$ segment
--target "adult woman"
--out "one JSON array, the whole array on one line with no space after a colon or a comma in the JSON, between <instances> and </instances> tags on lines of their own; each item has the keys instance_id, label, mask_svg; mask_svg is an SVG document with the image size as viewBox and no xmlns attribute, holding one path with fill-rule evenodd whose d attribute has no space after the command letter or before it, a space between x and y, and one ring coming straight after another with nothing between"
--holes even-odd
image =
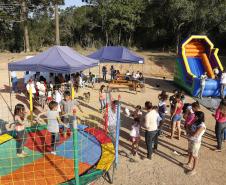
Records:
<instances>
[{"instance_id":1,"label":"adult woman","mask_svg":"<svg viewBox=\"0 0 226 185\"><path fill-rule=\"evenodd\" d=\"M176 104L174 112L173 111L171 119L172 121L172 126L171 135L171 139L173 138L176 127L178 130L178 141L180 138L181 129L180 125L182 116L183 102L181 101L181 97L178 93L176 96Z\"/></svg>"},{"instance_id":2,"label":"adult woman","mask_svg":"<svg viewBox=\"0 0 226 185\"><path fill-rule=\"evenodd\" d=\"M215 131L217 142L217 147L216 151L219 151L220 153L222 146L222 141L224 130L225 128L226 130L226 100L222 100L219 106L216 111L215 115L216 123L215 127Z\"/></svg>"}]
</instances>

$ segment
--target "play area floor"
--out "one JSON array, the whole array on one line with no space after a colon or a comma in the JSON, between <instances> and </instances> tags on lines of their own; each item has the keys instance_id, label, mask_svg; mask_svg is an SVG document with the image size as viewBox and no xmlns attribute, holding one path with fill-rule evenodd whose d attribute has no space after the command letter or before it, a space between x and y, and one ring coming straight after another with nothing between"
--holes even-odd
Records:
<instances>
[{"instance_id":1,"label":"play area floor","mask_svg":"<svg viewBox=\"0 0 226 185\"><path fill-rule=\"evenodd\" d=\"M60 184L71 180L75 178L74 169L74 155L73 138L72 133L68 133L67 137L60 136L60 142L57 144L56 155L51 154L51 134L46 129L38 130L28 132L27 140L25 144L25 151L29 155L25 158L21 159L16 156L16 140L8 135L4 137L0 136L0 140L6 140L0 144L0 184L18 184L22 185L31 184ZM82 175L95 167L96 170L108 170L113 162L114 160L114 146L112 143L110 138L101 130L94 128L87 128L84 126L78 130L78 147L79 169L79 174Z\"/></svg>"}]
</instances>

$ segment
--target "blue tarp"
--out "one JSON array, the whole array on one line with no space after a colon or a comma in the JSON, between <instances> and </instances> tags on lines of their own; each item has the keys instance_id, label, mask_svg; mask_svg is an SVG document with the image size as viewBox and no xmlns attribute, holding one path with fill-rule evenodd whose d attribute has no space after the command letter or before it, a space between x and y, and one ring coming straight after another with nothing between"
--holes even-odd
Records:
<instances>
[{"instance_id":1,"label":"blue tarp","mask_svg":"<svg viewBox=\"0 0 226 185\"><path fill-rule=\"evenodd\" d=\"M94 59L89 58L78 53L69 47L65 46L54 46L43 52L31 58L16 62L10 63L8 65L9 71L31 71L42 72L63 73L72 73L82 71L84 70L98 65L98 61Z\"/></svg>"},{"instance_id":2,"label":"blue tarp","mask_svg":"<svg viewBox=\"0 0 226 185\"><path fill-rule=\"evenodd\" d=\"M93 59L99 60L101 64L102 63L106 63L110 62L119 63L128 63L143 64L144 62L144 58L141 57L132 52L126 48L125 47L107 46L108 47L103 47L97 51L87 56Z\"/></svg>"}]
</instances>

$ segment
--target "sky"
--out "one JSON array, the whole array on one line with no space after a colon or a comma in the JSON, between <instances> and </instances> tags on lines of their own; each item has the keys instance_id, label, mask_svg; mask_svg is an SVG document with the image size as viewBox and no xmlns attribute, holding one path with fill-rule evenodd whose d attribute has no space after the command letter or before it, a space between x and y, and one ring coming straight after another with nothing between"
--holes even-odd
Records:
<instances>
[{"instance_id":1,"label":"sky","mask_svg":"<svg viewBox=\"0 0 226 185\"><path fill-rule=\"evenodd\" d=\"M86 4L81 1L83 0L65 0L65 5L60 8L64 8L72 6L81 6Z\"/></svg>"}]
</instances>

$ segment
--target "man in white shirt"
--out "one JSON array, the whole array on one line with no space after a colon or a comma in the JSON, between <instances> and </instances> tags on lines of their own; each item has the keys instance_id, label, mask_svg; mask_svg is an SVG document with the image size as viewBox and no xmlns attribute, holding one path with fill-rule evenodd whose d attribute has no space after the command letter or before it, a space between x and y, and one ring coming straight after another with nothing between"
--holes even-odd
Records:
<instances>
[{"instance_id":1,"label":"man in white shirt","mask_svg":"<svg viewBox=\"0 0 226 185\"><path fill-rule=\"evenodd\" d=\"M146 131L145 132L145 140L147 148L147 158L151 160L153 151L152 147L152 143L154 140L154 149L157 150L158 140L158 122L159 116L158 112L154 109L152 107L152 103L148 101L146 102L145 103L145 107L147 110L148 111L146 115L145 116L145 120L144 127Z\"/></svg>"},{"instance_id":2,"label":"man in white shirt","mask_svg":"<svg viewBox=\"0 0 226 185\"><path fill-rule=\"evenodd\" d=\"M224 95L225 97L224 92L226 85L226 72L224 69L221 75L221 82L220 80L221 88L221 98L224 99Z\"/></svg>"}]
</instances>

